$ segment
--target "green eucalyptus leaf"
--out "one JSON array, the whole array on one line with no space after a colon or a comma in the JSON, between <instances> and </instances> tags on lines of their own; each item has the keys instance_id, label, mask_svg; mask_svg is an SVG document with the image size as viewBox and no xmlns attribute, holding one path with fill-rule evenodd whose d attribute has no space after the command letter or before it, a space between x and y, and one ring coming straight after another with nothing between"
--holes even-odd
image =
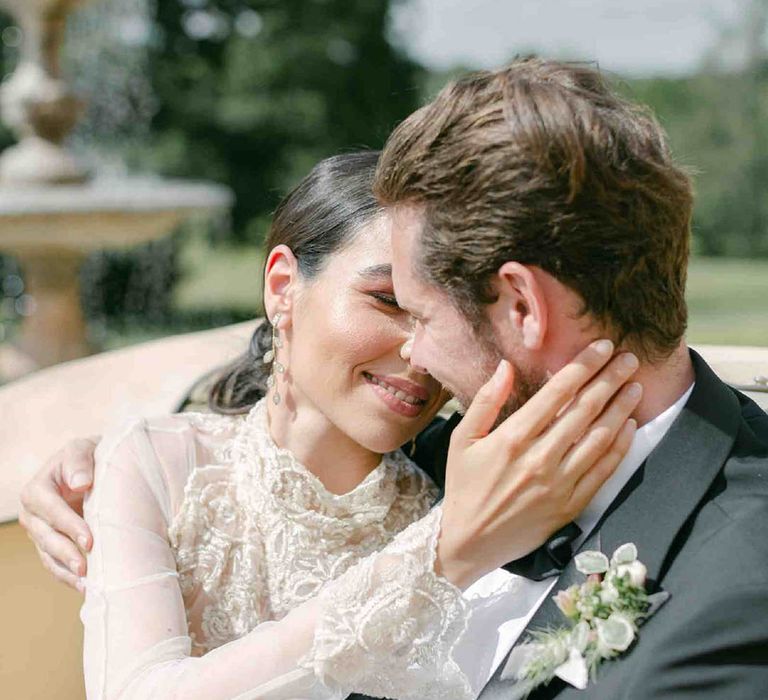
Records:
<instances>
[{"instance_id":1,"label":"green eucalyptus leaf","mask_svg":"<svg viewBox=\"0 0 768 700\"><path fill-rule=\"evenodd\" d=\"M611 561L611 566L617 566L623 564L629 564L635 561L638 556L637 547L632 543L625 543L618 547L613 554Z\"/></svg>"},{"instance_id":2,"label":"green eucalyptus leaf","mask_svg":"<svg viewBox=\"0 0 768 700\"><path fill-rule=\"evenodd\" d=\"M625 651L630 645L634 639L635 635L634 627L626 617L618 613L614 613L605 620L597 620L596 624L599 641L606 647L612 651L621 652Z\"/></svg>"},{"instance_id":3,"label":"green eucalyptus leaf","mask_svg":"<svg viewBox=\"0 0 768 700\"><path fill-rule=\"evenodd\" d=\"M603 574L609 569L609 561L605 554L598 551L586 551L577 555L574 560L577 570L585 575L598 574Z\"/></svg>"}]
</instances>

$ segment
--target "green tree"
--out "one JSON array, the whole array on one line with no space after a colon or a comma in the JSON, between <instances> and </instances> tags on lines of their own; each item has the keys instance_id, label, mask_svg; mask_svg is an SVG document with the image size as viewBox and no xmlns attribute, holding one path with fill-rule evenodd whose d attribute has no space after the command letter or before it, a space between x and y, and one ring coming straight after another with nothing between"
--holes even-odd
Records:
<instances>
[{"instance_id":1,"label":"green tree","mask_svg":"<svg viewBox=\"0 0 768 700\"><path fill-rule=\"evenodd\" d=\"M625 87L631 96L651 106L668 132L673 150L678 159L692 167L695 174L696 202L694 214L694 241L698 252L708 255L751 256L768 256L768 59L765 48L765 33L768 22L768 2L764 0L745 0L744 22L723 29L721 39L697 74L686 78L658 78L630 81ZM738 61L727 57L735 53Z\"/></svg>"},{"instance_id":2,"label":"green tree","mask_svg":"<svg viewBox=\"0 0 768 700\"><path fill-rule=\"evenodd\" d=\"M392 47L386 37L389 2L378 0L177 0L158 3L157 21L161 36L153 52L153 76L160 107L153 124L154 135L149 149L152 165L164 174L211 178L232 186L237 196L233 219L233 234L238 240L260 241L265 218L281 196L320 158L342 150L357 147L380 147L394 124L417 107L419 67Z\"/></svg>"}]
</instances>

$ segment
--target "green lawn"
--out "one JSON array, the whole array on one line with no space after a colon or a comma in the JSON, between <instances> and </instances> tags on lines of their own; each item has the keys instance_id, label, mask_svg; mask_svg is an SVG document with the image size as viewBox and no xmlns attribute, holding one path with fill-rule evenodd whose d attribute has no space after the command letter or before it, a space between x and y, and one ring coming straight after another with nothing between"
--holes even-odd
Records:
<instances>
[{"instance_id":1,"label":"green lawn","mask_svg":"<svg viewBox=\"0 0 768 700\"><path fill-rule=\"evenodd\" d=\"M762 261L724 259L693 259L689 274L688 297L690 309L689 342L702 343L768 346L768 260ZM190 241L182 253L182 279L176 290L175 303L181 313L226 309L242 314L256 314L260 307L261 254L254 248L210 247L199 241Z\"/></svg>"},{"instance_id":2,"label":"green lawn","mask_svg":"<svg viewBox=\"0 0 768 700\"><path fill-rule=\"evenodd\" d=\"M701 343L768 346L768 260L757 261L724 259L695 259L689 268L688 297L690 316L688 339L693 343Z\"/></svg>"},{"instance_id":3,"label":"green lawn","mask_svg":"<svg viewBox=\"0 0 768 700\"><path fill-rule=\"evenodd\" d=\"M200 240L190 239L181 252L181 279L175 288L174 302L179 311L192 311L226 309L241 312L252 312L254 316L260 313L262 285L262 253L256 246L242 247L210 247Z\"/></svg>"}]
</instances>

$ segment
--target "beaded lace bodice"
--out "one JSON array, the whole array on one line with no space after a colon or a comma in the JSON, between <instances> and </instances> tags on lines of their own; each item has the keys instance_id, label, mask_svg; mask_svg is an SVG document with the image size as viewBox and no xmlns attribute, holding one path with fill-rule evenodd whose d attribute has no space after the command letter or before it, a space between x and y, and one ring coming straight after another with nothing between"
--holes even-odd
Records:
<instances>
[{"instance_id":1,"label":"beaded lace bodice","mask_svg":"<svg viewBox=\"0 0 768 700\"><path fill-rule=\"evenodd\" d=\"M262 400L244 419L192 413L188 418L202 440L214 438L217 464L197 466L189 476L181 505L169 531L186 606L192 611L190 625L194 651L203 652L240 637L265 620L280 620L294 608L317 595L326 583L339 577L356 562L383 548L397 533L426 514L438 495L434 483L399 451L384 455L381 462L354 490L340 496L332 493L287 450L277 448L267 429L266 405ZM202 605L197 604L200 595L206 599Z\"/></svg>"},{"instance_id":2,"label":"beaded lace bodice","mask_svg":"<svg viewBox=\"0 0 768 700\"><path fill-rule=\"evenodd\" d=\"M433 571L441 515L434 483L399 451L385 455L378 466L351 492L335 496L289 452L276 447L268 432L265 402L260 402L246 417L185 414L151 421L139 421L103 441L97 452L96 487L86 503L85 516L94 533L94 548L89 558L86 601L80 614L85 626L85 673L88 698L272 699L305 698L336 700L354 692L413 700L466 699L472 696L467 681L451 654L466 625L467 610L460 591Z\"/></svg>"}]
</instances>

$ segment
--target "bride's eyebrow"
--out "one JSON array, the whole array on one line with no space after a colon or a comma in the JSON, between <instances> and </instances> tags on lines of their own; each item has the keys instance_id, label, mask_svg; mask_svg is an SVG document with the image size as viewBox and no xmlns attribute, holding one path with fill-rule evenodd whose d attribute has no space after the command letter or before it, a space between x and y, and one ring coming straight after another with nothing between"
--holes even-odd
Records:
<instances>
[{"instance_id":1,"label":"bride's eyebrow","mask_svg":"<svg viewBox=\"0 0 768 700\"><path fill-rule=\"evenodd\" d=\"M392 272L392 268L391 264L381 264L366 267L358 273L360 277L367 281L376 282L387 282L391 283Z\"/></svg>"}]
</instances>

